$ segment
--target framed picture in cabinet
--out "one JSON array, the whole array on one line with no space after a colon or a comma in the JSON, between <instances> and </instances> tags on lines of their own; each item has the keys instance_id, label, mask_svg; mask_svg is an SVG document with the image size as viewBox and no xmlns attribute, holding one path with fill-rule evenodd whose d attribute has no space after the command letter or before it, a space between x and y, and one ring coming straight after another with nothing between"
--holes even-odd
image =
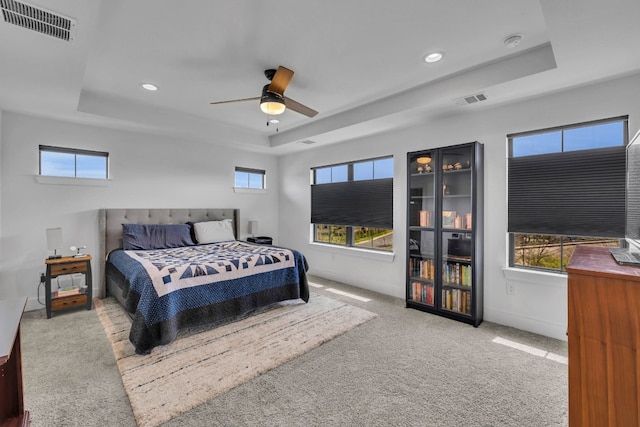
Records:
<instances>
[{"instance_id":1,"label":"framed picture in cabinet","mask_svg":"<svg viewBox=\"0 0 640 427\"><path fill-rule=\"evenodd\" d=\"M442 226L445 228L453 228L455 223L456 213L456 211L443 211L442 214Z\"/></svg>"}]
</instances>

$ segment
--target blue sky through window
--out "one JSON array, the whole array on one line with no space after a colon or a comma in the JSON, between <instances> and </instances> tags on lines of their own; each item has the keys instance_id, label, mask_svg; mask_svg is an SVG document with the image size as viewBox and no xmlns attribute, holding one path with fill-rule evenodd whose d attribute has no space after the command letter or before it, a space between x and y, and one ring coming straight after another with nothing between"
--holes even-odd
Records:
<instances>
[{"instance_id":1,"label":"blue sky through window","mask_svg":"<svg viewBox=\"0 0 640 427\"><path fill-rule=\"evenodd\" d=\"M76 177L89 178L106 179L107 163L107 157L102 157L83 155L76 155Z\"/></svg>"},{"instance_id":2,"label":"blue sky through window","mask_svg":"<svg viewBox=\"0 0 640 427\"><path fill-rule=\"evenodd\" d=\"M615 146L619 146L624 144L624 129L623 122L614 122L599 125L569 129L564 131L564 151L574 151L586 149L599 148Z\"/></svg>"},{"instance_id":3,"label":"blue sky through window","mask_svg":"<svg viewBox=\"0 0 640 427\"><path fill-rule=\"evenodd\" d=\"M40 148L40 175L47 176L84 178L108 179L108 155L100 153L95 155L89 154L81 154L68 150L71 152L64 152Z\"/></svg>"},{"instance_id":4,"label":"blue sky through window","mask_svg":"<svg viewBox=\"0 0 640 427\"><path fill-rule=\"evenodd\" d=\"M624 145L625 121L616 121L601 124L571 128L564 130L535 134L512 138L512 157L517 157L571 151L618 146Z\"/></svg>"},{"instance_id":5,"label":"blue sky through window","mask_svg":"<svg viewBox=\"0 0 640 427\"><path fill-rule=\"evenodd\" d=\"M235 187L239 188L262 189L264 188L264 175L260 173L254 173L242 171L235 171Z\"/></svg>"},{"instance_id":6,"label":"blue sky through window","mask_svg":"<svg viewBox=\"0 0 640 427\"><path fill-rule=\"evenodd\" d=\"M71 177L75 177L75 154L44 151L41 151L40 165L41 171L41 175L50 176Z\"/></svg>"}]
</instances>

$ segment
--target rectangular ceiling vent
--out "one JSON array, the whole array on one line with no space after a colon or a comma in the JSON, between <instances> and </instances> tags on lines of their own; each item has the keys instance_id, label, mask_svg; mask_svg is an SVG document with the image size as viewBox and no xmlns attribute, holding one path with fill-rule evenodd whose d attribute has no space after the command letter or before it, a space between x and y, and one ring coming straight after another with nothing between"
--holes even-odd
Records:
<instances>
[{"instance_id":1,"label":"rectangular ceiling vent","mask_svg":"<svg viewBox=\"0 0 640 427\"><path fill-rule=\"evenodd\" d=\"M455 99L454 98L454 102L459 105L467 105L476 103L482 101L486 101L487 97L485 93L480 93L472 95L463 97Z\"/></svg>"},{"instance_id":2,"label":"rectangular ceiling vent","mask_svg":"<svg viewBox=\"0 0 640 427\"><path fill-rule=\"evenodd\" d=\"M24 3L13 0L0 0L1 11L5 22L12 24L67 41L71 41L74 39L76 24L76 20Z\"/></svg>"}]
</instances>

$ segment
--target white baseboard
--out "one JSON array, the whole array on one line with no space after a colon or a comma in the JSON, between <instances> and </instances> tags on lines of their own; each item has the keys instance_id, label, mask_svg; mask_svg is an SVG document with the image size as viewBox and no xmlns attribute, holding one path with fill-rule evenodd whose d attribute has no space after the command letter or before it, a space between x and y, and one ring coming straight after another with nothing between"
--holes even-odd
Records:
<instances>
[{"instance_id":1,"label":"white baseboard","mask_svg":"<svg viewBox=\"0 0 640 427\"><path fill-rule=\"evenodd\" d=\"M567 337L566 332L567 328L567 324L557 324L523 316L513 313L501 310L492 309L484 306L484 320L490 322L534 333L563 341L567 341Z\"/></svg>"},{"instance_id":2,"label":"white baseboard","mask_svg":"<svg viewBox=\"0 0 640 427\"><path fill-rule=\"evenodd\" d=\"M33 311L46 308L45 307L45 303L44 296L41 296L42 305L38 300L37 297L34 297L28 298L27 303L25 309L25 311Z\"/></svg>"}]
</instances>

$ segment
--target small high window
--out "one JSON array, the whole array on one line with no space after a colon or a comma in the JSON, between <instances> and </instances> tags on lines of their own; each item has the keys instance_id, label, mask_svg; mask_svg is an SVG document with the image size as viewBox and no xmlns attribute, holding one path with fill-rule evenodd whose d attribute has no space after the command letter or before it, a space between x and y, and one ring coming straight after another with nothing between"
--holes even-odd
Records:
<instances>
[{"instance_id":1,"label":"small high window","mask_svg":"<svg viewBox=\"0 0 640 427\"><path fill-rule=\"evenodd\" d=\"M235 182L234 186L237 188L260 189L266 189L265 180L265 171L263 170L254 169L239 167L235 167Z\"/></svg>"},{"instance_id":2,"label":"small high window","mask_svg":"<svg viewBox=\"0 0 640 427\"><path fill-rule=\"evenodd\" d=\"M109 154L105 152L39 145L39 174L43 176L84 178L103 179L108 179L108 164Z\"/></svg>"}]
</instances>

